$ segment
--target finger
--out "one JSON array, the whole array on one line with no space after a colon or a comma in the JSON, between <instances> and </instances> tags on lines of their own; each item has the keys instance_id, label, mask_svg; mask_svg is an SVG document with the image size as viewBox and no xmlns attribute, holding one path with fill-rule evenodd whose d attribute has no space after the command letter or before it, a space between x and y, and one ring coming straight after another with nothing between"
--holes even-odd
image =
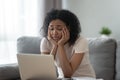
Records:
<instances>
[{"instance_id":1,"label":"finger","mask_svg":"<svg viewBox=\"0 0 120 80\"><path fill-rule=\"evenodd\" d=\"M50 38L50 31L48 29L48 35Z\"/></svg>"},{"instance_id":2,"label":"finger","mask_svg":"<svg viewBox=\"0 0 120 80\"><path fill-rule=\"evenodd\" d=\"M62 38L61 39L65 38L64 37L64 29L62 32Z\"/></svg>"},{"instance_id":3,"label":"finger","mask_svg":"<svg viewBox=\"0 0 120 80\"><path fill-rule=\"evenodd\" d=\"M69 38L69 31L66 27L65 32L65 37L67 41Z\"/></svg>"},{"instance_id":4,"label":"finger","mask_svg":"<svg viewBox=\"0 0 120 80\"><path fill-rule=\"evenodd\" d=\"M69 37L68 36L68 32L66 27L65 29L65 38Z\"/></svg>"},{"instance_id":5,"label":"finger","mask_svg":"<svg viewBox=\"0 0 120 80\"><path fill-rule=\"evenodd\" d=\"M50 31L48 29L48 36L47 36L50 41L51 38Z\"/></svg>"},{"instance_id":6,"label":"finger","mask_svg":"<svg viewBox=\"0 0 120 80\"><path fill-rule=\"evenodd\" d=\"M69 39L70 34L69 30L67 28L67 36Z\"/></svg>"}]
</instances>

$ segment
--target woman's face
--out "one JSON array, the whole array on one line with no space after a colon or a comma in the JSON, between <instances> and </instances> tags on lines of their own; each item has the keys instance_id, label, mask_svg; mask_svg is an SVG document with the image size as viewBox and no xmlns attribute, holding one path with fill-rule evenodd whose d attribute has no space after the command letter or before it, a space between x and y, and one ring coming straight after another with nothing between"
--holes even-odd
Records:
<instances>
[{"instance_id":1,"label":"woman's face","mask_svg":"<svg viewBox=\"0 0 120 80\"><path fill-rule=\"evenodd\" d=\"M62 36L62 32L65 27L66 29L66 26L64 22L58 19L54 20L52 20L49 25L48 30L49 34L50 34L52 39L56 41L59 41L60 40Z\"/></svg>"}]
</instances>

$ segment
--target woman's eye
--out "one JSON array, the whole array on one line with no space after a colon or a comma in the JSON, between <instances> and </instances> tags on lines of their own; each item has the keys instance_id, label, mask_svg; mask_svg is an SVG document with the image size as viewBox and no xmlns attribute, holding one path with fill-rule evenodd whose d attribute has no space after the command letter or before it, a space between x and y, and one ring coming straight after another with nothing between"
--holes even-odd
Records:
<instances>
[{"instance_id":1,"label":"woman's eye","mask_svg":"<svg viewBox=\"0 0 120 80\"><path fill-rule=\"evenodd\" d=\"M62 29L57 29L60 31L62 31Z\"/></svg>"},{"instance_id":2,"label":"woman's eye","mask_svg":"<svg viewBox=\"0 0 120 80\"><path fill-rule=\"evenodd\" d=\"M55 30L53 28L49 28L49 30Z\"/></svg>"}]
</instances>

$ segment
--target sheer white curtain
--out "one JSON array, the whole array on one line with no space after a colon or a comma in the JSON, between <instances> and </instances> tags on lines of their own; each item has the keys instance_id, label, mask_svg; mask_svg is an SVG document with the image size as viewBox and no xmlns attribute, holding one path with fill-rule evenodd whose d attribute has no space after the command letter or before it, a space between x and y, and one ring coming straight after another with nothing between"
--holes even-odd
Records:
<instances>
[{"instance_id":1,"label":"sheer white curtain","mask_svg":"<svg viewBox=\"0 0 120 80\"><path fill-rule=\"evenodd\" d=\"M0 0L0 64L15 63L17 60L16 55L17 51L16 42L18 37L23 36L38 36L39 34L39 30L41 26L45 15L49 10L53 8L57 8L60 9L61 7L61 1L63 0Z\"/></svg>"},{"instance_id":2,"label":"sheer white curtain","mask_svg":"<svg viewBox=\"0 0 120 80\"><path fill-rule=\"evenodd\" d=\"M38 30L39 32L38 27L39 23L37 22L39 22L38 11L38 0L0 0L0 64L4 64L17 62L16 61L16 52L17 54L16 47L16 41L18 37L23 36L37 36L38 34Z\"/></svg>"}]
</instances>

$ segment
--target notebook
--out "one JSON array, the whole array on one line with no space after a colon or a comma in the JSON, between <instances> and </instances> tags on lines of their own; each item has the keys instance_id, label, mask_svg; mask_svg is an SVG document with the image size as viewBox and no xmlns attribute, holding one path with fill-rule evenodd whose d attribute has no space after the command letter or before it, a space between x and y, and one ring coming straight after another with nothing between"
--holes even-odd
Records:
<instances>
[{"instance_id":1,"label":"notebook","mask_svg":"<svg viewBox=\"0 0 120 80\"><path fill-rule=\"evenodd\" d=\"M34 54L30 54L26 53L28 54L24 53L26 54L22 53L18 53L20 54L17 54L17 57L19 68L21 80L31 80L35 79L33 80L38 80L38 78L47 78L51 79L49 78L53 79L57 79L56 68L55 69L54 59L52 55L48 55Z\"/></svg>"}]
</instances>

